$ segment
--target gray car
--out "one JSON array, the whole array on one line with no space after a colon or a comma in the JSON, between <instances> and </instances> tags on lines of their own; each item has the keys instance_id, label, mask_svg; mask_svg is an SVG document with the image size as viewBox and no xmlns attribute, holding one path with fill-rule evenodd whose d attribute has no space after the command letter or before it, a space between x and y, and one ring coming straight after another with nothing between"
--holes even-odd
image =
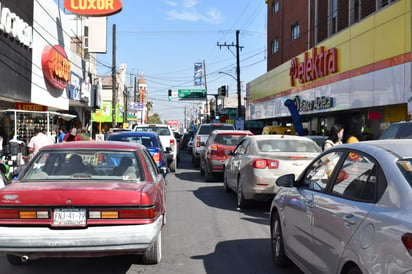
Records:
<instances>
[{"instance_id":1,"label":"gray car","mask_svg":"<svg viewBox=\"0 0 412 274\"><path fill-rule=\"evenodd\" d=\"M412 140L377 140L336 146L324 152L314 159L296 180L293 174L284 175L277 179L276 183L281 189L273 199L270 216L272 257L275 264L285 266L292 261L306 273L412 273Z\"/></svg>"}]
</instances>

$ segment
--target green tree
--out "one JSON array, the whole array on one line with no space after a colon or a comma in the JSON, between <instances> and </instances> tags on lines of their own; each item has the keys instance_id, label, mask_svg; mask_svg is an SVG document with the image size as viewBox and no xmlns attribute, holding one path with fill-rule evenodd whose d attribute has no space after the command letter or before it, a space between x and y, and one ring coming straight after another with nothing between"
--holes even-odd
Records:
<instances>
[{"instance_id":1,"label":"green tree","mask_svg":"<svg viewBox=\"0 0 412 274\"><path fill-rule=\"evenodd\" d=\"M153 113L155 114L148 116L147 123L150 124L160 124L162 123L160 117L157 113Z\"/></svg>"}]
</instances>

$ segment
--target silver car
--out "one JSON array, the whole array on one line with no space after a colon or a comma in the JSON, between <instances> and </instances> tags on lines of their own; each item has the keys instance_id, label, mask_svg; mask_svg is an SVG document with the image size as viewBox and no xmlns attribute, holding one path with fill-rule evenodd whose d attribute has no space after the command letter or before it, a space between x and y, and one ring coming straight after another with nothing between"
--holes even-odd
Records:
<instances>
[{"instance_id":1,"label":"silver car","mask_svg":"<svg viewBox=\"0 0 412 274\"><path fill-rule=\"evenodd\" d=\"M280 176L284 174L291 173L298 175L321 151L320 147L313 141L308 138L304 137L288 135L256 135L254 136L247 136L239 143L230 157L225 161L224 180L224 188L227 192L230 189L237 193L237 203L238 207L243 208L248 206L250 200L270 201L278 190L275 184L275 180Z\"/></svg>"},{"instance_id":2,"label":"silver car","mask_svg":"<svg viewBox=\"0 0 412 274\"><path fill-rule=\"evenodd\" d=\"M275 264L283 266L289 264L291 260L306 273L412 273L412 140L377 140L336 146L320 154L296 180L293 174L285 175L277 179L276 183L281 189L272 201L270 217L272 257Z\"/></svg>"}]
</instances>

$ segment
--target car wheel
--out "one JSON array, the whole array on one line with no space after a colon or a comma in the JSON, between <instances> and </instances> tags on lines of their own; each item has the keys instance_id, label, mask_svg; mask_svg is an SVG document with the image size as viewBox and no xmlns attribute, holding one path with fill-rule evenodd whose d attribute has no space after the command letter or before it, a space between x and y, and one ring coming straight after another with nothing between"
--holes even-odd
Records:
<instances>
[{"instance_id":1,"label":"car wheel","mask_svg":"<svg viewBox=\"0 0 412 274\"><path fill-rule=\"evenodd\" d=\"M21 265L27 263L22 261L21 256L11 255L12 254L7 254L6 257L7 257L7 261L12 265Z\"/></svg>"},{"instance_id":2,"label":"car wheel","mask_svg":"<svg viewBox=\"0 0 412 274\"><path fill-rule=\"evenodd\" d=\"M160 262L162 253L161 250L161 232L160 230L158 237L152 246L147 250L145 252L143 255L143 256L142 260L144 264L156 264Z\"/></svg>"},{"instance_id":3,"label":"car wheel","mask_svg":"<svg viewBox=\"0 0 412 274\"><path fill-rule=\"evenodd\" d=\"M362 271L355 265L353 266L350 267L350 269L349 267L345 273L348 274L362 274Z\"/></svg>"},{"instance_id":4,"label":"car wheel","mask_svg":"<svg viewBox=\"0 0 412 274\"><path fill-rule=\"evenodd\" d=\"M214 180L214 176L213 172L208 171L208 169L206 166L204 170L205 176L205 181L209 182Z\"/></svg>"},{"instance_id":5,"label":"car wheel","mask_svg":"<svg viewBox=\"0 0 412 274\"><path fill-rule=\"evenodd\" d=\"M175 172L176 170L176 160L172 160L169 165L169 167L171 171L171 172Z\"/></svg>"},{"instance_id":6,"label":"car wheel","mask_svg":"<svg viewBox=\"0 0 412 274\"><path fill-rule=\"evenodd\" d=\"M228 186L227 179L225 175L224 177L223 188L225 192L229 192L230 190Z\"/></svg>"},{"instance_id":7,"label":"car wheel","mask_svg":"<svg viewBox=\"0 0 412 274\"><path fill-rule=\"evenodd\" d=\"M272 219L271 228L271 241L272 259L275 264L279 266L286 266L290 265L290 261L287 257L284 251L284 247L283 236L281 228L280 219L278 213L276 212L273 217Z\"/></svg>"},{"instance_id":8,"label":"car wheel","mask_svg":"<svg viewBox=\"0 0 412 274\"><path fill-rule=\"evenodd\" d=\"M242 188L242 186L239 181L237 185L237 204L238 208L246 208L248 204L248 200L246 199L245 199Z\"/></svg>"}]
</instances>

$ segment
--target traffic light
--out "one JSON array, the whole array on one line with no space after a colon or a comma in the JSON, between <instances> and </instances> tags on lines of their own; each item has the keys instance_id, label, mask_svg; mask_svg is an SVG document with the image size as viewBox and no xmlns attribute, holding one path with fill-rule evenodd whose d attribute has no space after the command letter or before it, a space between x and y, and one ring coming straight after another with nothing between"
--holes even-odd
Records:
<instances>
[{"instance_id":1,"label":"traffic light","mask_svg":"<svg viewBox=\"0 0 412 274\"><path fill-rule=\"evenodd\" d=\"M169 102L171 100L172 96L172 91L170 88L168 91L168 96Z\"/></svg>"},{"instance_id":2,"label":"traffic light","mask_svg":"<svg viewBox=\"0 0 412 274\"><path fill-rule=\"evenodd\" d=\"M226 96L227 94L226 90L226 86L224 85L219 88L218 89L218 95L221 96Z\"/></svg>"}]
</instances>

